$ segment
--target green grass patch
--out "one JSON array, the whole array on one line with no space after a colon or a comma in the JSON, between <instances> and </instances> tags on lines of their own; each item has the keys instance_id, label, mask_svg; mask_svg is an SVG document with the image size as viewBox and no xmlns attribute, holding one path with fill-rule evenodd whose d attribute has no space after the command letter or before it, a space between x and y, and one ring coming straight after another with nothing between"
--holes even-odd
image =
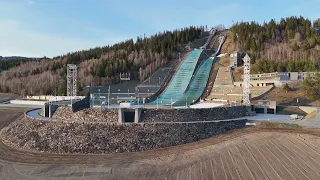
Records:
<instances>
[{"instance_id":1,"label":"green grass patch","mask_svg":"<svg viewBox=\"0 0 320 180\"><path fill-rule=\"evenodd\" d=\"M294 114L302 115L304 116L308 114L300 109L301 108L295 107L291 107L277 106L277 114L289 115Z\"/></svg>"},{"instance_id":2,"label":"green grass patch","mask_svg":"<svg viewBox=\"0 0 320 180\"><path fill-rule=\"evenodd\" d=\"M256 125L256 127L263 128L282 128L295 129L299 129L303 128L303 127L297 124L281 123L267 122L255 121Z\"/></svg>"}]
</instances>

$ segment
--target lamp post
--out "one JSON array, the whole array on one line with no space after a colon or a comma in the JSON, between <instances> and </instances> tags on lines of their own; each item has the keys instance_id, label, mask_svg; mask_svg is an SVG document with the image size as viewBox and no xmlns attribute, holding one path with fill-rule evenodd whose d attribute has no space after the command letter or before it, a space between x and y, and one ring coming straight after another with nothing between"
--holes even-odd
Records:
<instances>
[{"instance_id":1,"label":"lamp post","mask_svg":"<svg viewBox=\"0 0 320 180\"><path fill-rule=\"evenodd\" d=\"M100 93L100 89L98 89L99 95L99 101L101 105Z\"/></svg>"},{"instance_id":2,"label":"lamp post","mask_svg":"<svg viewBox=\"0 0 320 180\"><path fill-rule=\"evenodd\" d=\"M158 108L158 96L157 98L157 110Z\"/></svg>"},{"instance_id":3,"label":"lamp post","mask_svg":"<svg viewBox=\"0 0 320 180\"><path fill-rule=\"evenodd\" d=\"M108 110L110 107L110 86L109 84L108 93Z\"/></svg>"},{"instance_id":4,"label":"lamp post","mask_svg":"<svg viewBox=\"0 0 320 180\"><path fill-rule=\"evenodd\" d=\"M187 96L186 98L186 109L187 107Z\"/></svg>"}]
</instances>

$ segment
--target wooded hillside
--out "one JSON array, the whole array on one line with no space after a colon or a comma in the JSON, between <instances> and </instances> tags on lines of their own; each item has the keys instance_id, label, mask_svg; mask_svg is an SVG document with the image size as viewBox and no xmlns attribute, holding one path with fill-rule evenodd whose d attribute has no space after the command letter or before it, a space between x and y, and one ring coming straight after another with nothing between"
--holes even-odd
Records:
<instances>
[{"instance_id":1,"label":"wooded hillside","mask_svg":"<svg viewBox=\"0 0 320 180\"><path fill-rule=\"evenodd\" d=\"M186 43L191 42L200 37L205 27L192 27L171 31L162 32L150 37L137 37L136 41L131 39L109 46L101 47L70 53L50 59L46 58L32 61L11 61L10 64L0 64L3 70L9 71L2 71L0 77L0 92L8 92L26 95L43 94L66 95L66 70L67 64L78 64L78 87L80 91L84 86L95 85L106 85L118 82L120 72L130 74L132 79L138 79L143 80L160 67L165 65L178 56L178 52L182 52Z\"/></svg>"},{"instance_id":2,"label":"wooded hillside","mask_svg":"<svg viewBox=\"0 0 320 180\"><path fill-rule=\"evenodd\" d=\"M261 72L290 71L310 71L319 70L320 54L320 35L319 31L320 23L320 18L312 23L311 21L302 17L290 17L288 18L283 18L278 22L274 20L260 24L253 22L250 23L246 22L238 23L231 28L234 43L235 43L239 50L250 54L253 64L257 63L255 67L257 72Z\"/></svg>"}]
</instances>

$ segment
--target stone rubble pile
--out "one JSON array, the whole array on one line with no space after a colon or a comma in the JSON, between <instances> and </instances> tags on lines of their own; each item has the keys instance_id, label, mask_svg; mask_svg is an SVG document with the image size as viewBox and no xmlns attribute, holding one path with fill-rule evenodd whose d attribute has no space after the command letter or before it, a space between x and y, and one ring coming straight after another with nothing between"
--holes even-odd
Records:
<instances>
[{"instance_id":1,"label":"stone rubble pile","mask_svg":"<svg viewBox=\"0 0 320 180\"><path fill-rule=\"evenodd\" d=\"M116 109L107 109L100 111L100 109L91 108L82 110L77 112L73 113L71 107L58 107L56 111L53 115L53 118L56 119L67 121L78 122L95 122L112 123L116 123L118 120L118 110Z\"/></svg>"},{"instance_id":2,"label":"stone rubble pile","mask_svg":"<svg viewBox=\"0 0 320 180\"><path fill-rule=\"evenodd\" d=\"M106 153L133 152L165 147L187 143L207 138L234 129L245 127L246 120L241 120L225 122L191 123L148 123L136 124L132 123L122 125L102 123L67 123L60 121L50 121L38 120L26 117L22 117L12 123L7 127L3 129L1 133L4 143L17 148L34 151L40 151L54 153Z\"/></svg>"},{"instance_id":3,"label":"stone rubble pile","mask_svg":"<svg viewBox=\"0 0 320 180\"><path fill-rule=\"evenodd\" d=\"M218 120L233 119L243 117L249 115L247 110L245 106L237 106L235 107L224 107L204 109L144 109L140 117L140 122L180 122L201 121L209 121Z\"/></svg>"}]
</instances>

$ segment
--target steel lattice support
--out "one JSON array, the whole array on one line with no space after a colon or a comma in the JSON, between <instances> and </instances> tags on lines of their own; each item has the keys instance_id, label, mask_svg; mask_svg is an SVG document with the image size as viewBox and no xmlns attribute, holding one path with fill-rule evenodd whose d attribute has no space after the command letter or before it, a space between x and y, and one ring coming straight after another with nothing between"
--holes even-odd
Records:
<instances>
[{"instance_id":1,"label":"steel lattice support","mask_svg":"<svg viewBox=\"0 0 320 180\"><path fill-rule=\"evenodd\" d=\"M76 96L77 94L77 66L73 64L68 64L67 67L67 96Z\"/></svg>"},{"instance_id":2,"label":"steel lattice support","mask_svg":"<svg viewBox=\"0 0 320 180\"><path fill-rule=\"evenodd\" d=\"M248 105L250 105L250 58L247 53L246 56L243 58L244 62L244 68L243 85L243 104Z\"/></svg>"},{"instance_id":3,"label":"steel lattice support","mask_svg":"<svg viewBox=\"0 0 320 180\"><path fill-rule=\"evenodd\" d=\"M237 65L238 59L238 54L237 50L234 54L233 59L234 66L235 68L238 67L238 63Z\"/></svg>"}]
</instances>

